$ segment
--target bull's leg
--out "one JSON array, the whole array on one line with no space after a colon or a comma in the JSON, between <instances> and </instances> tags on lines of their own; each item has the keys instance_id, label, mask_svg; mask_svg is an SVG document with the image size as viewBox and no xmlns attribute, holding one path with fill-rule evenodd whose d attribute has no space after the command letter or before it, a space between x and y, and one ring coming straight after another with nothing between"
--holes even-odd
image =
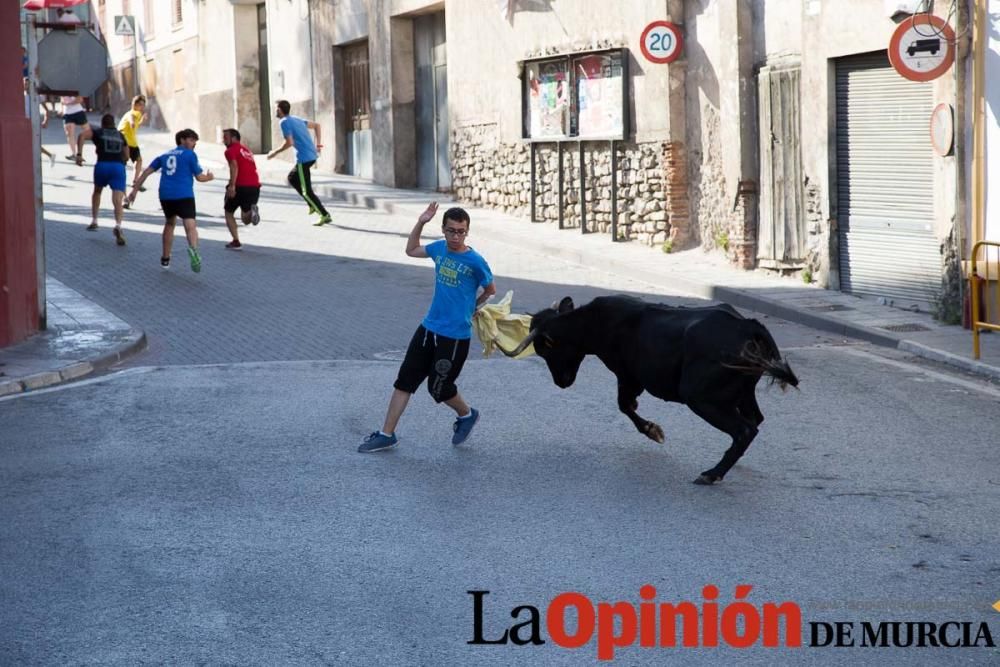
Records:
<instances>
[{"instance_id":1,"label":"bull's leg","mask_svg":"<svg viewBox=\"0 0 1000 667\"><path fill-rule=\"evenodd\" d=\"M687 404L695 413L716 428L730 435L733 439L732 443L716 466L702 473L693 483L706 485L720 481L745 452L755 437L758 431L752 420L743 417L735 406L724 407L711 403L699 402Z\"/></svg>"},{"instance_id":2,"label":"bull's leg","mask_svg":"<svg viewBox=\"0 0 1000 667\"><path fill-rule=\"evenodd\" d=\"M755 398L755 393L752 386L745 396L737 406L742 416L759 426L764 421L764 417Z\"/></svg>"},{"instance_id":3,"label":"bull's leg","mask_svg":"<svg viewBox=\"0 0 1000 667\"><path fill-rule=\"evenodd\" d=\"M640 433L661 444L666 440L663 430L658 424L641 418L636 412L638 406L637 399L644 389L631 383L619 381L618 386L618 407L633 423Z\"/></svg>"}]
</instances>

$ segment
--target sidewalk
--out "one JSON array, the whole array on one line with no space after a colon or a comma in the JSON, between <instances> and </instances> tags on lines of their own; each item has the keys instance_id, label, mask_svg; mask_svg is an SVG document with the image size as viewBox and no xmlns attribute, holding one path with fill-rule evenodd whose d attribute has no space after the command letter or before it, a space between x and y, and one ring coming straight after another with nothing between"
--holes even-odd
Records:
<instances>
[{"instance_id":1,"label":"sidewalk","mask_svg":"<svg viewBox=\"0 0 1000 667\"><path fill-rule=\"evenodd\" d=\"M77 379L107 368L145 348L146 339L144 334L54 278L48 277L46 281L47 311L48 329L17 345L0 349L0 396L34 390Z\"/></svg>"},{"instance_id":2,"label":"sidewalk","mask_svg":"<svg viewBox=\"0 0 1000 667\"><path fill-rule=\"evenodd\" d=\"M972 360L971 332L956 325L942 325L928 313L904 310L881 304L877 301L803 284L799 279L781 277L762 270L747 272L732 267L719 253L709 253L696 249L665 255L661 250L634 243L612 243L607 234L581 234L579 229L558 230L554 224L529 222L503 213L457 202L470 212L477 234L516 246L529 246L550 256L588 266L602 266L610 273L642 281L671 294L681 294L720 301L831 333L895 349L1000 381L1000 336L983 335L980 360ZM439 193L388 188L350 176L314 171L313 187L321 197L336 199L358 206L417 217L431 200L449 198ZM264 182L283 184L292 164L284 160L270 160L258 155L258 169ZM200 140L197 150L205 167L225 175L224 146ZM141 139L151 153L174 146L171 133L146 131Z\"/></svg>"}]
</instances>

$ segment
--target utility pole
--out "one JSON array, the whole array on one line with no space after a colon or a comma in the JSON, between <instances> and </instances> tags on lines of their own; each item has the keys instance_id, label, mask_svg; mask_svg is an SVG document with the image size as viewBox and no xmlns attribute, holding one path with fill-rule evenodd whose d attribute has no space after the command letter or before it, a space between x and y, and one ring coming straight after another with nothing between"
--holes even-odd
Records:
<instances>
[{"instance_id":1,"label":"utility pole","mask_svg":"<svg viewBox=\"0 0 1000 667\"><path fill-rule=\"evenodd\" d=\"M18 169L26 154L31 154L37 165L38 153L34 146L36 134L25 112L23 99L14 92L23 89L22 75L20 2L0 3L0 117L0 135L4 138L0 145L0 347L12 345L28 337L44 326L43 309L39 308L40 296L44 308L44 292L39 277L36 219L36 170ZM29 60L29 71L35 61Z\"/></svg>"}]
</instances>

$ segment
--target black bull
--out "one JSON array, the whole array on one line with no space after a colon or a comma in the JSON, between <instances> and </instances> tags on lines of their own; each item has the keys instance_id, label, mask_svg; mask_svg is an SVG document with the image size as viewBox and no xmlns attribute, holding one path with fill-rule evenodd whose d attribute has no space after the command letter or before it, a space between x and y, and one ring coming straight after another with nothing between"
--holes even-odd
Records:
<instances>
[{"instance_id":1,"label":"black bull","mask_svg":"<svg viewBox=\"0 0 1000 667\"><path fill-rule=\"evenodd\" d=\"M594 354L618 377L618 407L635 425L639 432L662 444L665 434L660 426L637 415L637 397L644 391L662 400L682 403L711 425L732 437L732 444L714 467L705 471L694 481L698 484L711 484L721 480L752 443L764 418L755 399L755 386L766 373L783 388L799 382L765 327L756 320L745 318L727 304L705 307L672 307L625 296L606 296L576 309L568 296L557 305L539 312L532 317L529 336L513 351L503 351L514 357L533 343L535 352L545 360L556 385L563 389L572 385L585 355Z\"/></svg>"}]
</instances>

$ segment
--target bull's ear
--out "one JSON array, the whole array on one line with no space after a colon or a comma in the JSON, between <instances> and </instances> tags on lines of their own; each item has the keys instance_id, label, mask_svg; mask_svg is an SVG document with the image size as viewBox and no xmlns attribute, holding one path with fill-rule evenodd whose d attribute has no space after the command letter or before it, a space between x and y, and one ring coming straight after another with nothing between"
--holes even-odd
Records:
<instances>
[{"instance_id":1,"label":"bull's ear","mask_svg":"<svg viewBox=\"0 0 1000 667\"><path fill-rule=\"evenodd\" d=\"M559 304L557 310L559 314L561 314L572 311L574 309L574 305L572 299L567 296L562 299Z\"/></svg>"}]
</instances>

